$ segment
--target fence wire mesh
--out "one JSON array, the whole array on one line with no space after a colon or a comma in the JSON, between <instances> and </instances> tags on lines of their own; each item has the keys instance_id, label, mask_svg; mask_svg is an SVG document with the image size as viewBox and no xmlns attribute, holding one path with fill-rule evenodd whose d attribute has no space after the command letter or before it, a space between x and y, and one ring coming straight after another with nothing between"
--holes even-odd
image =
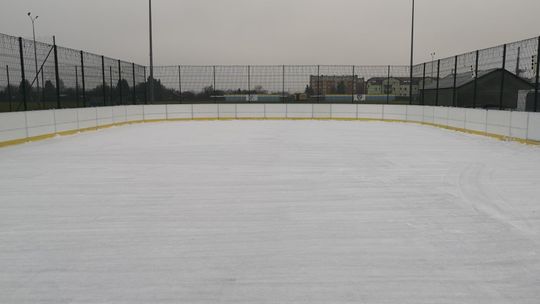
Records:
<instances>
[{"instance_id":1,"label":"fence wire mesh","mask_svg":"<svg viewBox=\"0 0 540 304\"><path fill-rule=\"evenodd\" d=\"M45 43L32 41L3 34L0 34L0 112L10 111L37 110L60 108L71 108L106 105L143 103L145 99L145 84L144 67L138 65L68 48L60 47Z\"/></svg>"},{"instance_id":2,"label":"fence wire mesh","mask_svg":"<svg viewBox=\"0 0 540 304\"><path fill-rule=\"evenodd\" d=\"M212 103L223 102L246 103L275 103L279 102L393 104L405 104L506 109L526 111L540 111L538 87L539 77L538 60L540 37L517 42L423 63L413 66L361 66L301 65L293 66L154 66L154 89L155 103ZM149 72L147 67L107 57L39 42L35 44L31 41L7 35L0 34L0 111L12 111L136 104L147 104L149 95Z\"/></svg>"},{"instance_id":3,"label":"fence wire mesh","mask_svg":"<svg viewBox=\"0 0 540 304\"><path fill-rule=\"evenodd\" d=\"M420 91L420 99L422 104L430 105L519 110L524 111L540 111L538 87L538 56L540 45L540 38L532 38L521 41L468 53L431 62L425 63L427 76L425 78L425 89Z\"/></svg>"}]
</instances>

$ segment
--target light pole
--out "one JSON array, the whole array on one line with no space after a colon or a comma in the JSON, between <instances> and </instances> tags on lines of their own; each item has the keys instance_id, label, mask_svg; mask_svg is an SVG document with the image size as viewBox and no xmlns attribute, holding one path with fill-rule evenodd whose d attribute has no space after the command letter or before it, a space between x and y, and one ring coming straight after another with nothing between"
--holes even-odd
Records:
<instances>
[{"instance_id":1,"label":"light pole","mask_svg":"<svg viewBox=\"0 0 540 304\"><path fill-rule=\"evenodd\" d=\"M39 79L38 65L37 56L36 38L35 31L35 21L40 17L38 16L32 17L31 12L27 12L29 13L27 14L30 19L32 23L33 35L33 43L35 64L36 78L37 87L37 91L38 101L39 99L40 86Z\"/></svg>"},{"instance_id":2,"label":"light pole","mask_svg":"<svg viewBox=\"0 0 540 304\"><path fill-rule=\"evenodd\" d=\"M415 16L415 0L412 0L412 16L411 37L411 48L410 69L410 93L409 91L410 99L410 104L412 104L413 100L413 75L414 55L414 36Z\"/></svg>"},{"instance_id":3,"label":"light pole","mask_svg":"<svg viewBox=\"0 0 540 304\"><path fill-rule=\"evenodd\" d=\"M150 81L149 88L149 99L151 104L153 104L154 100L154 74L153 67L153 48L152 17L152 0L149 0L149 35L150 57L150 74L149 83Z\"/></svg>"}]
</instances>

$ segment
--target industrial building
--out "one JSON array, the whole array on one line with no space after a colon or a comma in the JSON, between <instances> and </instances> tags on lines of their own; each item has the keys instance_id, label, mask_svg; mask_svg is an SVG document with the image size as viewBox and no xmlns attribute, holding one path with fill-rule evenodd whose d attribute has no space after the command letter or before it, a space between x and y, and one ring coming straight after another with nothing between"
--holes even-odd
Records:
<instances>
[{"instance_id":1,"label":"industrial building","mask_svg":"<svg viewBox=\"0 0 540 304\"><path fill-rule=\"evenodd\" d=\"M479 72L476 78L473 72L462 73L456 75L452 74L439 80L429 84L422 90L420 98L425 105L491 108L516 109L518 105L518 96L520 91L528 91L533 90L533 85L527 81L506 70L500 69L492 69ZM501 102L501 87L503 92Z\"/></svg>"}]
</instances>

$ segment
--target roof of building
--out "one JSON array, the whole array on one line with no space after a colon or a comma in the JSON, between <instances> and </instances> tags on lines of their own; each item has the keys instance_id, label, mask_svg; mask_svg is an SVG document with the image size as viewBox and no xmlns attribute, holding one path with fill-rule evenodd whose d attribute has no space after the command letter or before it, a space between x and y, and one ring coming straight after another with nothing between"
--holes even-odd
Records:
<instances>
[{"instance_id":1,"label":"roof of building","mask_svg":"<svg viewBox=\"0 0 540 304\"><path fill-rule=\"evenodd\" d=\"M466 72L462 73L456 75L456 88L459 88L475 81L474 72ZM438 89L445 89L454 88L454 73L439 80ZM493 69L483 70L478 72L478 79L479 79L493 73L502 71L503 69L499 68L495 68L497 69ZM428 85L426 85L425 90L433 90L437 89L437 83L433 82ZM514 74L504 69L505 74L510 75L530 85L529 83L522 79L518 77Z\"/></svg>"}]
</instances>

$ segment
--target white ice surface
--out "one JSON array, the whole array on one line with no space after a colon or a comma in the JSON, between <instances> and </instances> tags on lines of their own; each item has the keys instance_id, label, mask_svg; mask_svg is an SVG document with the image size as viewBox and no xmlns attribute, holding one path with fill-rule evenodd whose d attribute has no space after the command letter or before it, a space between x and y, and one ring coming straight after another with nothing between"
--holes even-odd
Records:
<instances>
[{"instance_id":1,"label":"white ice surface","mask_svg":"<svg viewBox=\"0 0 540 304\"><path fill-rule=\"evenodd\" d=\"M386 123L306 121L228 121L224 122L188 122L132 125L0 149L0 303L390 303L540 303L540 148L410 124Z\"/></svg>"}]
</instances>

